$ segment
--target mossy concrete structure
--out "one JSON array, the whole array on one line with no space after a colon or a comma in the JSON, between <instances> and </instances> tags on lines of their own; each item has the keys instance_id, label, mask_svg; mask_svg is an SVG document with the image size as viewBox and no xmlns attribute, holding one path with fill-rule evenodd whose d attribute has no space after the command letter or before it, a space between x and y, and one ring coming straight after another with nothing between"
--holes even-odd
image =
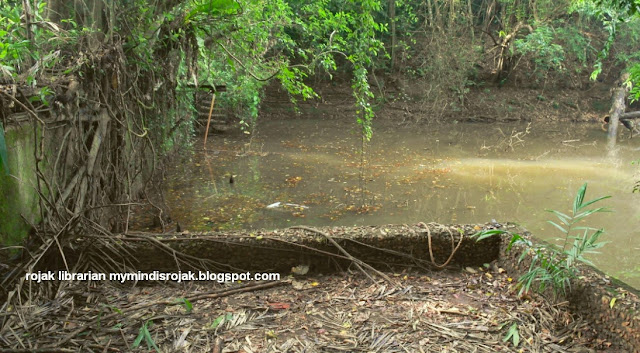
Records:
<instances>
[{"instance_id":1,"label":"mossy concrete structure","mask_svg":"<svg viewBox=\"0 0 640 353\"><path fill-rule=\"evenodd\" d=\"M9 172L4 171L0 172L0 241L6 245L16 245L29 233L30 225L37 223L40 219L38 211L38 197L36 185L35 160L35 153L36 141L34 135L34 126L30 123L5 127L5 140L7 148Z\"/></svg>"}]
</instances>

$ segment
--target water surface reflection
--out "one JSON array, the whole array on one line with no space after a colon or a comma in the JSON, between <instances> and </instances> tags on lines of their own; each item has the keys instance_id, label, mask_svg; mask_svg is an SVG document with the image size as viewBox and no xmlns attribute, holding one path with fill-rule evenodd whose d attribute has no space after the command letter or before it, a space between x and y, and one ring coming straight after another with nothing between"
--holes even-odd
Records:
<instances>
[{"instance_id":1,"label":"water surface reflection","mask_svg":"<svg viewBox=\"0 0 640 353\"><path fill-rule=\"evenodd\" d=\"M199 150L169 173L166 196L174 216L184 227L194 230L245 228L279 228L298 224L315 225L355 225L420 222L463 223L486 222L492 219L521 223L539 237L552 240L560 236L557 230L545 222L553 217L545 208L568 212L576 192L585 181L589 183L587 199L610 194L614 198L604 201L616 212L597 215L589 220L589 225L605 228L607 232L603 239L611 241L593 260L600 268L640 288L640 208L639 195L631 193L637 175L634 160L640 137L630 140L623 136L616 158L609 157L606 149L606 133L593 124L510 124L506 125L466 124L433 125L419 128L378 127L363 156L357 127L345 122L314 120L263 121L249 145L245 136L217 136L209 139L207 151ZM232 174L235 182L228 184ZM366 167L359 167L363 159Z\"/></svg>"}]
</instances>

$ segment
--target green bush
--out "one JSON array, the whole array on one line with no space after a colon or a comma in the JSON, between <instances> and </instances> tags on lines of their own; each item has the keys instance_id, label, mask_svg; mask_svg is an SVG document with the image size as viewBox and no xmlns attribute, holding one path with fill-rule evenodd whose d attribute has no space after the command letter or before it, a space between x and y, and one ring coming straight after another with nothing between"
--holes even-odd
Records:
<instances>
[{"instance_id":1,"label":"green bush","mask_svg":"<svg viewBox=\"0 0 640 353\"><path fill-rule=\"evenodd\" d=\"M524 56L530 57L534 64L534 72L540 74L553 70L561 72L564 71L564 65L565 53L562 46L553 42L556 34L552 27L542 25L535 28L534 32L529 34L525 37L515 41L515 46L518 53Z\"/></svg>"},{"instance_id":2,"label":"green bush","mask_svg":"<svg viewBox=\"0 0 640 353\"><path fill-rule=\"evenodd\" d=\"M579 190L574 200L571 216L555 210L547 210L556 216L558 221L547 221L564 234L564 242L562 247L535 244L528 239L518 234L500 230L491 230L479 232L473 236L479 241L494 235L507 234L511 235L511 241L506 251L510 251L514 245L522 246L525 250L519 258L520 262L530 255L531 263L527 272L518 279L518 285L520 289L520 294L529 292L532 288L539 293L551 288L556 296L561 293L565 295L570 285L571 279L576 277L577 271L576 263L579 262L594 265L583 256L588 253L594 253L606 243L598 241L604 232L602 228L598 229L586 226L575 226L578 223L594 213L608 212L607 208L601 207L587 209L587 207L611 196L600 197L585 203L584 198L588 184L585 183Z\"/></svg>"}]
</instances>

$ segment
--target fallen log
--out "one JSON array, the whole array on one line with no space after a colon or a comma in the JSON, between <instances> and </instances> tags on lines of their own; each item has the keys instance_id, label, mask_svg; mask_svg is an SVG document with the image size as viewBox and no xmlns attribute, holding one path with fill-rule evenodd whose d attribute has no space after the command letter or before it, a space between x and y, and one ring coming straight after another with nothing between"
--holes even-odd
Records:
<instances>
[{"instance_id":1,"label":"fallen log","mask_svg":"<svg viewBox=\"0 0 640 353\"><path fill-rule=\"evenodd\" d=\"M631 112L627 112L620 115L620 120L623 120L636 119L640 118L640 111L635 111Z\"/></svg>"}]
</instances>

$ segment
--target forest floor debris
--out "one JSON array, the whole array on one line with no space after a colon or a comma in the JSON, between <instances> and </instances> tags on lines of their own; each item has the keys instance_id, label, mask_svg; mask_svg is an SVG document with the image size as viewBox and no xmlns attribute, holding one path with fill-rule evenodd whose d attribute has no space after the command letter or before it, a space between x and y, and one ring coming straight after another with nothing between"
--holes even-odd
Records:
<instances>
[{"instance_id":1,"label":"forest floor debris","mask_svg":"<svg viewBox=\"0 0 640 353\"><path fill-rule=\"evenodd\" d=\"M4 325L0 335L0 352L54 351L63 352L299 352L593 352L605 349L610 343L597 340L593 331L584 320L571 314L563 303L552 303L536 295L517 296L514 280L501 268L491 265L455 271L446 270L427 273L388 273L396 284L374 284L357 270L352 273L288 277L276 282L257 282L226 284L207 282L166 283L149 286L122 287L106 282L86 283L65 281L54 300L26 305L4 313Z\"/></svg>"}]
</instances>

